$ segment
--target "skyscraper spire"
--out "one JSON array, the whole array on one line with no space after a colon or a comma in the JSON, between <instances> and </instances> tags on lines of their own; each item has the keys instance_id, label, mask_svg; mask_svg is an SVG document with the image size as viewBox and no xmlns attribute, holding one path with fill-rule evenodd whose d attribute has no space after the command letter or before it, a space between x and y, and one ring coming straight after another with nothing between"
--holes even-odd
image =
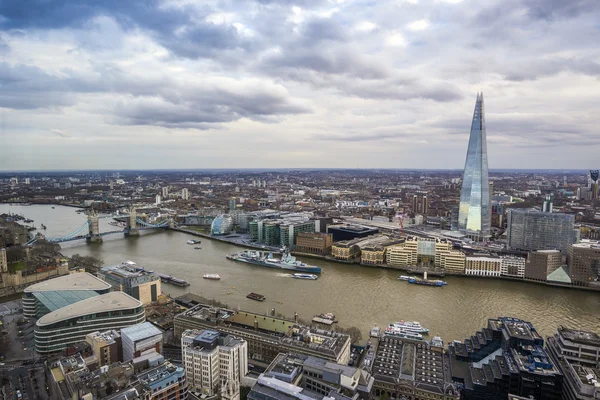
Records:
<instances>
[{"instance_id":1,"label":"skyscraper spire","mask_svg":"<svg viewBox=\"0 0 600 400\"><path fill-rule=\"evenodd\" d=\"M491 213L488 170L487 150L483 93L478 92L471 128L463 177L458 218L458 230L475 240L484 240L490 237Z\"/></svg>"}]
</instances>

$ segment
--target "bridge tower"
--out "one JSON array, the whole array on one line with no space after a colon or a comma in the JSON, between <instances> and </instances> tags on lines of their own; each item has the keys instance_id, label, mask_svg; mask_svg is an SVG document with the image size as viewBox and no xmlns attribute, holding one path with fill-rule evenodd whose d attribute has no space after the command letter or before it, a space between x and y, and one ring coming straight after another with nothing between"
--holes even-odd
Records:
<instances>
[{"instance_id":1,"label":"bridge tower","mask_svg":"<svg viewBox=\"0 0 600 400\"><path fill-rule=\"evenodd\" d=\"M98 216L95 211L91 210L88 215L89 236L87 237L87 241L91 243L101 243L103 240L100 235L99 228L99 220Z\"/></svg>"},{"instance_id":2,"label":"bridge tower","mask_svg":"<svg viewBox=\"0 0 600 400\"><path fill-rule=\"evenodd\" d=\"M137 215L136 210L132 207L130 210L127 229L125 231L125 236L139 236L139 231L137 227Z\"/></svg>"},{"instance_id":3,"label":"bridge tower","mask_svg":"<svg viewBox=\"0 0 600 400\"><path fill-rule=\"evenodd\" d=\"M169 218L168 223L169 221L168 225L169 229L174 229L175 227L175 223L173 218L171 218L173 217Z\"/></svg>"}]
</instances>

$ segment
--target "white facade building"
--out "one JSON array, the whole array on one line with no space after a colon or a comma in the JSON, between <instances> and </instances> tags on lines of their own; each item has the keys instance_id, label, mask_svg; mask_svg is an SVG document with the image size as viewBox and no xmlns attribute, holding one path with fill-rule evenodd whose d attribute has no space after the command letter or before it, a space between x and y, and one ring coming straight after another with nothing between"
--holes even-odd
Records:
<instances>
[{"instance_id":1,"label":"white facade building","mask_svg":"<svg viewBox=\"0 0 600 400\"><path fill-rule=\"evenodd\" d=\"M235 338L229 335L210 330L187 330L182 333L181 343L182 347L182 359L191 391L198 391L207 395L214 395L220 393L223 399L239 399L240 380L248 373L248 346L246 340Z\"/></svg>"},{"instance_id":2,"label":"white facade building","mask_svg":"<svg viewBox=\"0 0 600 400\"><path fill-rule=\"evenodd\" d=\"M525 268L526 259L522 257L508 256L502 256L501 259L501 276L513 277L518 278L524 278Z\"/></svg>"},{"instance_id":3,"label":"white facade building","mask_svg":"<svg viewBox=\"0 0 600 400\"><path fill-rule=\"evenodd\" d=\"M181 191L181 196L182 200L189 200L189 192L187 188L183 188Z\"/></svg>"}]
</instances>

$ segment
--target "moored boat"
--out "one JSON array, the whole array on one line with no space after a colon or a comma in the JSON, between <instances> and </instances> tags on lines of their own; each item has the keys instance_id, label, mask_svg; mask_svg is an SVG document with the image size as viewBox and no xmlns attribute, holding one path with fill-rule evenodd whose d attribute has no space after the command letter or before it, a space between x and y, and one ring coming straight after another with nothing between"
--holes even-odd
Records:
<instances>
[{"instance_id":1,"label":"moored boat","mask_svg":"<svg viewBox=\"0 0 600 400\"><path fill-rule=\"evenodd\" d=\"M288 250L284 249L281 259L276 258L271 252L267 253L262 251L247 250L231 255L227 255L226 258L235 261L272 268L317 274L321 274L321 267L310 265L297 260L295 257L290 255Z\"/></svg>"},{"instance_id":2,"label":"moored boat","mask_svg":"<svg viewBox=\"0 0 600 400\"><path fill-rule=\"evenodd\" d=\"M401 321L390 324L390 327L404 330L410 332L426 334L429 332L429 329L422 327L422 326L419 322L415 321L414 322L406 321L401 320Z\"/></svg>"},{"instance_id":3,"label":"moored boat","mask_svg":"<svg viewBox=\"0 0 600 400\"><path fill-rule=\"evenodd\" d=\"M186 281L185 280L173 277L171 277L168 283L171 283L178 286L185 287L189 286L190 284Z\"/></svg>"},{"instance_id":4,"label":"moored boat","mask_svg":"<svg viewBox=\"0 0 600 400\"><path fill-rule=\"evenodd\" d=\"M385 329L385 334L393 336L395 336L408 339L418 340L422 340L424 337L420 334L412 332L407 331L400 328L390 327L389 327Z\"/></svg>"}]
</instances>

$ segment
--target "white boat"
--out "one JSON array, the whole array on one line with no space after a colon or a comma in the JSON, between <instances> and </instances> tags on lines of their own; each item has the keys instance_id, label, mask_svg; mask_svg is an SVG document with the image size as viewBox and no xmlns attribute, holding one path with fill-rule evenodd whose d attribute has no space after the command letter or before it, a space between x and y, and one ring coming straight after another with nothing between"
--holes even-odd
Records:
<instances>
[{"instance_id":1,"label":"white boat","mask_svg":"<svg viewBox=\"0 0 600 400\"><path fill-rule=\"evenodd\" d=\"M195 240L189 240L185 243L192 245L196 243Z\"/></svg>"},{"instance_id":2,"label":"white boat","mask_svg":"<svg viewBox=\"0 0 600 400\"><path fill-rule=\"evenodd\" d=\"M314 280L318 279L318 275L312 274L299 273L295 273L291 276L294 278L299 279L303 279Z\"/></svg>"},{"instance_id":3,"label":"white boat","mask_svg":"<svg viewBox=\"0 0 600 400\"><path fill-rule=\"evenodd\" d=\"M409 339L420 340L424 339L422 335L417 333L407 331L400 328L396 328L391 326L387 328L386 327L385 334L399 337Z\"/></svg>"},{"instance_id":4,"label":"white boat","mask_svg":"<svg viewBox=\"0 0 600 400\"><path fill-rule=\"evenodd\" d=\"M419 333L427 334L429 331L429 329L422 327L420 323L416 321L412 322L408 321L402 321L404 320L397 322L395 322L389 326L392 328L396 328L401 329L408 332Z\"/></svg>"},{"instance_id":5,"label":"white boat","mask_svg":"<svg viewBox=\"0 0 600 400\"><path fill-rule=\"evenodd\" d=\"M203 277L204 279L215 280L221 280L220 275L216 274L204 274Z\"/></svg>"}]
</instances>

